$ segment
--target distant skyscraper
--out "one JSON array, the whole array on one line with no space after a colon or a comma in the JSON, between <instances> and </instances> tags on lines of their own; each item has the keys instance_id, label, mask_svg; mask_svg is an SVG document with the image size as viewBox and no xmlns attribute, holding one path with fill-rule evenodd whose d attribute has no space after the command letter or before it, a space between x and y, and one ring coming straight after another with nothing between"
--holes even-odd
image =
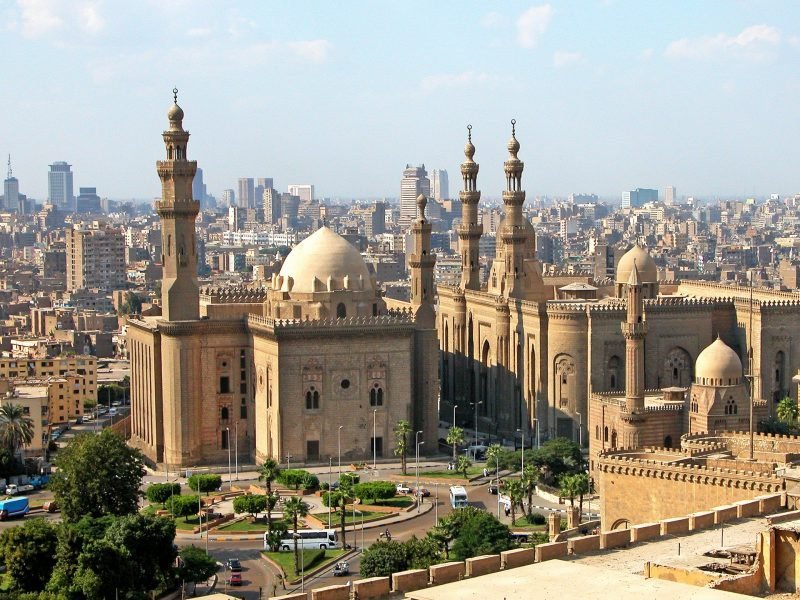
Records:
<instances>
[{"instance_id":1,"label":"distant skyscraper","mask_svg":"<svg viewBox=\"0 0 800 600\"><path fill-rule=\"evenodd\" d=\"M203 179L203 172L201 168L197 168L192 184L192 199L196 200L202 204L205 196L205 187Z\"/></svg>"},{"instance_id":2,"label":"distant skyscraper","mask_svg":"<svg viewBox=\"0 0 800 600\"><path fill-rule=\"evenodd\" d=\"M239 178L238 183L238 197L237 206L244 208L253 208L255 205L254 180L253 178Z\"/></svg>"},{"instance_id":3,"label":"distant skyscraper","mask_svg":"<svg viewBox=\"0 0 800 600\"><path fill-rule=\"evenodd\" d=\"M365 232L368 237L372 237L384 233L385 229L386 205L384 202L378 201L373 204L371 208L369 217L366 221L365 226Z\"/></svg>"},{"instance_id":4,"label":"distant skyscraper","mask_svg":"<svg viewBox=\"0 0 800 600\"><path fill-rule=\"evenodd\" d=\"M4 192L2 209L12 211L17 211L20 207L19 182L13 175L11 166L10 153L8 159L8 166L7 177L4 181Z\"/></svg>"},{"instance_id":5,"label":"distant skyscraper","mask_svg":"<svg viewBox=\"0 0 800 600\"><path fill-rule=\"evenodd\" d=\"M677 199L676 187L672 186L668 186L664 188L664 203L668 205L674 204Z\"/></svg>"},{"instance_id":6,"label":"distant skyscraper","mask_svg":"<svg viewBox=\"0 0 800 600\"><path fill-rule=\"evenodd\" d=\"M95 187L79 187L79 194L75 202L75 211L79 213L99 213L101 210L100 197L97 195Z\"/></svg>"},{"instance_id":7,"label":"distant skyscraper","mask_svg":"<svg viewBox=\"0 0 800 600\"><path fill-rule=\"evenodd\" d=\"M256 185L261 187L265 189L272 188L274 187L273 178L256 178ZM261 198L257 198L258 201Z\"/></svg>"},{"instance_id":8,"label":"distant skyscraper","mask_svg":"<svg viewBox=\"0 0 800 600\"><path fill-rule=\"evenodd\" d=\"M401 181L400 208L400 213L399 224L402 229L406 229L417 216L417 210L416 199L421 193L427 197L430 196L430 183L424 165L414 167L407 165L403 173L403 177Z\"/></svg>"},{"instance_id":9,"label":"distant skyscraper","mask_svg":"<svg viewBox=\"0 0 800 600\"><path fill-rule=\"evenodd\" d=\"M277 224L281 218L281 194L271 187L264 188L263 197L264 219L267 224Z\"/></svg>"},{"instance_id":10,"label":"distant skyscraper","mask_svg":"<svg viewBox=\"0 0 800 600\"><path fill-rule=\"evenodd\" d=\"M430 194L433 199L439 200L448 199L449 197L449 189L448 174L446 170L439 170L435 169L431 171L430 182Z\"/></svg>"},{"instance_id":11,"label":"distant skyscraper","mask_svg":"<svg viewBox=\"0 0 800 600\"><path fill-rule=\"evenodd\" d=\"M289 184L287 192L291 195L299 197L301 202L308 203L312 201L314 197L314 186L310 184Z\"/></svg>"},{"instance_id":12,"label":"distant skyscraper","mask_svg":"<svg viewBox=\"0 0 800 600\"><path fill-rule=\"evenodd\" d=\"M637 188L636 190L626 191L622 193L622 208L637 208L649 202L658 202L658 190L643 188Z\"/></svg>"},{"instance_id":13,"label":"distant skyscraper","mask_svg":"<svg viewBox=\"0 0 800 600\"><path fill-rule=\"evenodd\" d=\"M48 166L50 170L48 174L48 202L55 205L60 209L72 210L74 206L73 181L73 173L69 164L63 161L58 161Z\"/></svg>"},{"instance_id":14,"label":"distant skyscraper","mask_svg":"<svg viewBox=\"0 0 800 600\"><path fill-rule=\"evenodd\" d=\"M223 205L223 207L227 207L235 205L236 196L233 189L223 189L221 198Z\"/></svg>"}]
</instances>

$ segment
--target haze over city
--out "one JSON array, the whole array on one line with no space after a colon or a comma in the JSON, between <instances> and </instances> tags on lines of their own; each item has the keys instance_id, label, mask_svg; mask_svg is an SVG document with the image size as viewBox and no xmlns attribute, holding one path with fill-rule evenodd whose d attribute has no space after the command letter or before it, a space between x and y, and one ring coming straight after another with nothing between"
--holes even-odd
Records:
<instances>
[{"instance_id":1,"label":"haze over city","mask_svg":"<svg viewBox=\"0 0 800 600\"><path fill-rule=\"evenodd\" d=\"M292 182L313 181L319 197L396 197L404 164L419 163L457 173L468 122L472 124L484 197L500 196L510 119L516 118L528 194L566 195L579 190L617 199L625 188L676 185L680 194L707 197L795 193L797 110L800 6L793 2L663 3L604 1L574 3L366 3L152 2L132 3L19 1L2 3L5 80L15 90L0 99L2 154L10 153L15 176L28 197L46 200L47 165L61 159L73 164L77 185L95 185L101 195L113 198L152 198L159 194L159 181L152 173L153 159L162 152L159 137L142 133L160 130L175 85L192 138L192 154L204 171L210 194L233 187L238 177L270 175L281 189Z\"/></svg>"}]
</instances>

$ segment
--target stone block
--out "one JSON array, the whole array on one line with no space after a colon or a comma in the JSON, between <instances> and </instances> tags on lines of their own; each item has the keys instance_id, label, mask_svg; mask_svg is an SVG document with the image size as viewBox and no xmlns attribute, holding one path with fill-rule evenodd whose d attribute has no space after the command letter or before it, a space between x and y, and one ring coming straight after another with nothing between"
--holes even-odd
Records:
<instances>
[{"instance_id":1,"label":"stone block","mask_svg":"<svg viewBox=\"0 0 800 600\"><path fill-rule=\"evenodd\" d=\"M734 520L737 518L738 512L738 508L733 505L727 505L723 506L719 506L712 509L715 514L715 525Z\"/></svg>"},{"instance_id":2,"label":"stone block","mask_svg":"<svg viewBox=\"0 0 800 600\"><path fill-rule=\"evenodd\" d=\"M560 558L566 556L568 551L568 542L564 541L565 542L556 542L541 544L535 547L535 558L537 563L556 558Z\"/></svg>"},{"instance_id":3,"label":"stone block","mask_svg":"<svg viewBox=\"0 0 800 600\"><path fill-rule=\"evenodd\" d=\"M399 592L405 593L425 588L428 583L429 577L427 569L417 569L400 572L392 573L392 591Z\"/></svg>"},{"instance_id":4,"label":"stone block","mask_svg":"<svg viewBox=\"0 0 800 600\"><path fill-rule=\"evenodd\" d=\"M431 566L429 570L430 574L431 584L436 585L458 581L464 577L465 571L465 564L462 562L449 562Z\"/></svg>"},{"instance_id":5,"label":"stone block","mask_svg":"<svg viewBox=\"0 0 800 600\"><path fill-rule=\"evenodd\" d=\"M660 537L661 533L661 523L645 523L643 524L636 525L631 528L631 542L636 543L651 540Z\"/></svg>"},{"instance_id":6,"label":"stone block","mask_svg":"<svg viewBox=\"0 0 800 600\"><path fill-rule=\"evenodd\" d=\"M745 500L733 503L737 510L737 518L745 518L754 516L759 514L759 509L760 501L756 498L751 500Z\"/></svg>"},{"instance_id":7,"label":"stone block","mask_svg":"<svg viewBox=\"0 0 800 600\"><path fill-rule=\"evenodd\" d=\"M769 495L761 496L757 498L760 502L759 511L762 514L770 514L778 511L783 507L781 494L775 494L773 495Z\"/></svg>"},{"instance_id":8,"label":"stone block","mask_svg":"<svg viewBox=\"0 0 800 600\"><path fill-rule=\"evenodd\" d=\"M311 600L350 600L350 586L345 584L346 585L336 585L315 589L311 591Z\"/></svg>"},{"instance_id":9,"label":"stone block","mask_svg":"<svg viewBox=\"0 0 800 600\"><path fill-rule=\"evenodd\" d=\"M483 575L496 572L501 569L501 558L499 554L497 555L485 555L466 559L466 576L471 577Z\"/></svg>"},{"instance_id":10,"label":"stone block","mask_svg":"<svg viewBox=\"0 0 800 600\"><path fill-rule=\"evenodd\" d=\"M713 528L715 523L715 515L714 511L702 511L704 512L699 512L689 515L689 528L691 531L695 531L704 529Z\"/></svg>"},{"instance_id":11,"label":"stone block","mask_svg":"<svg viewBox=\"0 0 800 600\"><path fill-rule=\"evenodd\" d=\"M508 569L535 563L535 548L520 548L501 552L502 569Z\"/></svg>"},{"instance_id":12,"label":"stone block","mask_svg":"<svg viewBox=\"0 0 800 600\"><path fill-rule=\"evenodd\" d=\"M631 541L631 530L626 529L604 532L600 533L600 543L601 549L609 549L616 548L628 545Z\"/></svg>"},{"instance_id":13,"label":"stone block","mask_svg":"<svg viewBox=\"0 0 800 600\"><path fill-rule=\"evenodd\" d=\"M661 521L661 535L677 535L689 532L689 517L679 517L677 518L665 519Z\"/></svg>"},{"instance_id":14,"label":"stone block","mask_svg":"<svg viewBox=\"0 0 800 600\"><path fill-rule=\"evenodd\" d=\"M572 538L568 541L569 552L573 554L581 554L593 551L596 551L600 549L600 535L591 535Z\"/></svg>"},{"instance_id":15,"label":"stone block","mask_svg":"<svg viewBox=\"0 0 800 600\"><path fill-rule=\"evenodd\" d=\"M360 600L383 598L390 594L390 577L372 577L353 581L353 588L355 592L355 597Z\"/></svg>"}]
</instances>

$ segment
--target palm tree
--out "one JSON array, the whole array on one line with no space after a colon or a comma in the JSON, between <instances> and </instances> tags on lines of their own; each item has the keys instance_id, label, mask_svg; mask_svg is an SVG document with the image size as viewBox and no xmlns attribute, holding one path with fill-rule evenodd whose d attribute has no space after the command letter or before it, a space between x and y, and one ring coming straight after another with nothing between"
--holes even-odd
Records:
<instances>
[{"instance_id":1,"label":"palm tree","mask_svg":"<svg viewBox=\"0 0 800 600\"><path fill-rule=\"evenodd\" d=\"M491 444L487 449L485 454L487 463L487 468L492 468L499 469L499 465L498 463L501 452L501 446L498 444Z\"/></svg>"},{"instance_id":2,"label":"palm tree","mask_svg":"<svg viewBox=\"0 0 800 600\"><path fill-rule=\"evenodd\" d=\"M394 432L396 441L395 445L394 454L400 456L402 468L402 474L407 476L407 462L408 440L408 436L411 431L411 426L408 420L400 420L395 427Z\"/></svg>"},{"instance_id":3,"label":"palm tree","mask_svg":"<svg viewBox=\"0 0 800 600\"><path fill-rule=\"evenodd\" d=\"M268 533L272 533L272 523L271 512L277 503L277 497L272 490L272 482L279 477L281 470L279 463L272 457L266 459L264 463L259 468L259 481L265 481L266 487L267 506L266 509Z\"/></svg>"},{"instance_id":4,"label":"palm tree","mask_svg":"<svg viewBox=\"0 0 800 600\"><path fill-rule=\"evenodd\" d=\"M574 502L575 498L578 494L578 484L575 478L575 475L563 475L559 481L559 492L561 496L569 499L572 507L574 507Z\"/></svg>"},{"instance_id":5,"label":"palm tree","mask_svg":"<svg viewBox=\"0 0 800 600\"><path fill-rule=\"evenodd\" d=\"M463 473L465 479L468 478L468 470L472 465L472 463L468 457L464 455L465 456L459 456L456 465L456 470Z\"/></svg>"},{"instance_id":6,"label":"palm tree","mask_svg":"<svg viewBox=\"0 0 800 600\"><path fill-rule=\"evenodd\" d=\"M299 518L307 516L309 512L310 506L299 497L293 496L288 499L284 504L284 516L287 520L291 520L293 525L294 556L295 568L296 573L299 569L297 538L298 522Z\"/></svg>"},{"instance_id":7,"label":"palm tree","mask_svg":"<svg viewBox=\"0 0 800 600\"><path fill-rule=\"evenodd\" d=\"M522 475L522 479L528 503L527 512L529 517L532 513L532 504L533 494L540 477L540 470L534 465L528 464L525 468Z\"/></svg>"},{"instance_id":8,"label":"palm tree","mask_svg":"<svg viewBox=\"0 0 800 600\"><path fill-rule=\"evenodd\" d=\"M512 526L514 525L516 518L516 507L522 505L524 494L524 486L522 480L518 479L514 479L506 481L505 490L510 500L511 522Z\"/></svg>"},{"instance_id":9,"label":"palm tree","mask_svg":"<svg viewBox=\"0 0 800 600\"><path fill-rule=\"evenodd\" d=\"M572 476L574 481L575 490L579 498L579 509L580 507L579 522L580 522L582 515L582 508L584 495L588 494L590 490L589 483L589 476L585 473L580 473Z\"/></svg>"},{"instance_id":10,"label":"palm tree","mask_svg":"<svg viewBox=\"0 0 800 600\"><path fill-rule=\"evenodd\" d=\"M454 425L450 429L447 436L446 441L449 445L450 443L453 447L453 462L455 463L457 460L457 445L461 444L465 441L464 433L463 429Z\"/></svg>"},{"instance_id":11,"label":"palm tree","mask_svg":"<svg viewBox=\"0 0 800 600\"><path fill-rule=\"evenodd\" d=\"M791 398L787 397L779 401L776 410L776 414L779 420L791 426L794 424L798 416L798 406Z\"/></svg>"},{"instance_id":12,"label":"palm tree","mask_svg":"<svg viewBox=\"0 0 800 600\"><path fill-rule=\"evenodd\" d=\"M0 443L9 450L13 456L22 450L24 446L32 442L34 434L34 427L33 420L24 412L24 408L20 405L14 405L10 403L4 403L0 409Z\"/></svg>"}]
</instances>

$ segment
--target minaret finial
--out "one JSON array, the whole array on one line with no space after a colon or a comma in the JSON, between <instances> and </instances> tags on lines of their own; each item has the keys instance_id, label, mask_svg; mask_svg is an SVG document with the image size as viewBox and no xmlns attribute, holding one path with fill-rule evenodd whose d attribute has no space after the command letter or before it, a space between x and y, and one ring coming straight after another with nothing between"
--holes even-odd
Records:
<instances>
[{"instance_id":1,"label":"minaret finial","mask_svg":"<svg viewBox=\"0 0 800 600\"><path fill-rule=\"evenodd\" d=\"M471 142L471 135L472 125L470 124L469 123L467 127L468 131L468 141Z\"/></svg>"},{"instance_id":2,"label":"minaret finial","mask_svg":"<svg viewBox=\"0 0 800 600\"><path fill-rule=\"evenodd\" d=\"M173 89L174 103L177 104L178 87L174 87Z\"/></svg>"},{"instance_id":3,"label":"minaret finial","mask_svg":"<svg viewBox=\"0 0 800 600\"><path fill-rule=\"evenodd\" d=\"M511 118L512 130L512 137L515 137L515 131L516 119Z\"/></svg>"}]
</instances>

